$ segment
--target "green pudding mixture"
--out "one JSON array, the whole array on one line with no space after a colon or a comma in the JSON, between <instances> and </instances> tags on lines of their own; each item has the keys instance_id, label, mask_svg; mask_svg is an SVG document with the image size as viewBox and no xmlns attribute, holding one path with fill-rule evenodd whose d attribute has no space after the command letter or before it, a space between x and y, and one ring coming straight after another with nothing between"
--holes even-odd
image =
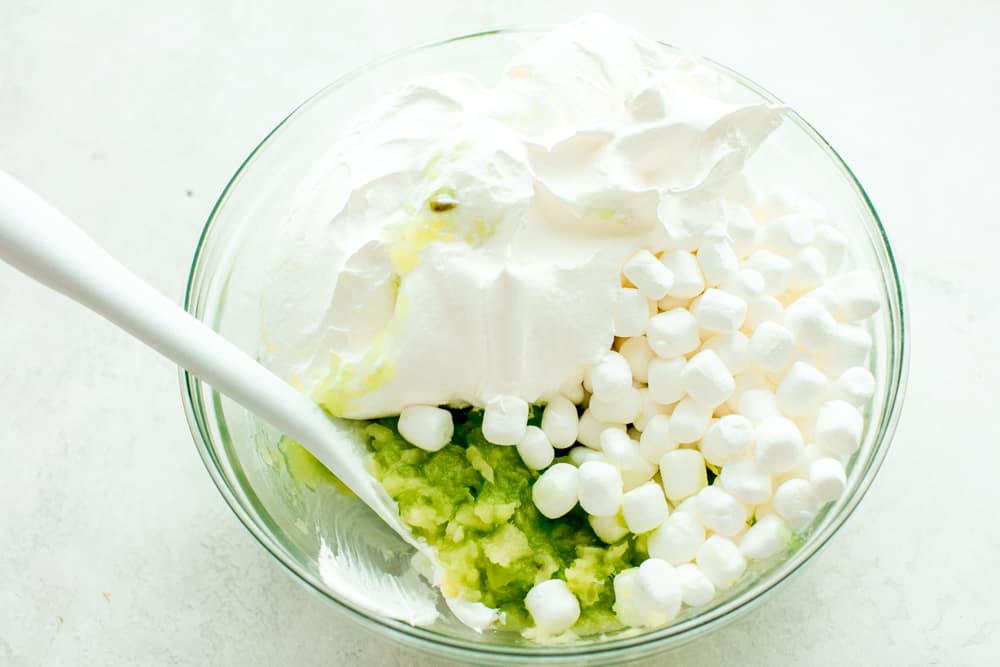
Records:
<instances>
[{"instance_id":1,"label":"green pudding mixture","mask_svg":"<svg viewBox=\"0 0 1000 667\"><path fill-rule=\"evenodd\" d=\"M601 541L591 529L586 513L579 507L553 521L538 513L530 493L539 473L526 467L514 447L487 444L481 432L482 411L466 409L452 411L456 430L451 443L437 452L427 452L405 441L396 430L396 417L371 422L365 429L373 456L373 472L398 505L402 520L434 547L446 572L442 587L445 595L482 603L505 614L504 629L523 630L533 625L523 602L533 585L552 578L563 578L580 603L582 614L572 630L581 636L622 628L614 612L613 578L615 573L639 564L646 557L643 538L629 535L611 546ZM314 483L315 467L299 462L295 467ZM537 425L541 410L533 406L530 423ZM313 458L304 449L296 447L296 459Z\"/></svg>"},{"instance_id":2,"label":"green pudding mixture","mask_svg":"<svg viewBox=\"0 0 1000 667\"><path fill-rule=\"evenodd\" d=\"M374 455L375 475L398 504L402 520L435 548L446 573L442 588L446 596L481 602L506 614L506 628L520 629L532 626L524 604L525 596L534 584L553 578L563 578L581 603L581 616L573 630L583 635L622 627L611 609L614 603L613 574L641 562L631 537L606 546L592 531L586 513L579 507L554 521L540 515L531 498L531 487L540 474L525 467L515 447L487 444L481 432L481 411L454 411L455 433L451 444L436 452L427 452L406 442L395 429L395 419L381 420L366 427ZM535 424L540 410L533 409Z\"/></svg>"}]
</instances>

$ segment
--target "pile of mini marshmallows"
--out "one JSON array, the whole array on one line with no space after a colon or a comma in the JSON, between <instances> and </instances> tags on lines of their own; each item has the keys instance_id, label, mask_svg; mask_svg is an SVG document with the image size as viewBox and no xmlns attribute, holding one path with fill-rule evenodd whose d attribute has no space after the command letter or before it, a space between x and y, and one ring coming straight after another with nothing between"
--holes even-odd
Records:
<instances>
[{"instance_id":1,"label":"pile of mini marshmallows","mask_svg":"<svg viewBox=\"0 0 1000 667\"><path fill-rule=\"evenodd\" d=\"M701 606L742 577L749 559L763 559L783 551L793 532L806 526L825 503L837 499L846 488L845 464L860 445L863 428L862 408L875 393L875 379L865 364L873 341L863 324L881 305L874 277L865 270L843 271L848 239L834 227L793 212L759 226L747 213L682 240L661 254L642 249L624 263L621 296L615 318L616 344L597 364L569 382L545 405L540 428L527 425L529 404L515 396L498 396L486 406L482 428L486 441L516 447L526 466L543 472L533 486L533 501L542 515L556 520L579 504L588 514L595 534L609 545L631 534L646 535L649 559L614 577L615 611L624 625L654 627L669 623L684 605ZM524 601L540 632L559 633L571 627L579 617L580 605L563 581L555 579L536 584ZM450 413L434 406L413 406L401 412L398 431L410 442L431 451L449 443L453 430ZM568 462L553 463L557 450L568 450ZM707 470L718 474L709 486Z\"/></svg>"}]
</instances>

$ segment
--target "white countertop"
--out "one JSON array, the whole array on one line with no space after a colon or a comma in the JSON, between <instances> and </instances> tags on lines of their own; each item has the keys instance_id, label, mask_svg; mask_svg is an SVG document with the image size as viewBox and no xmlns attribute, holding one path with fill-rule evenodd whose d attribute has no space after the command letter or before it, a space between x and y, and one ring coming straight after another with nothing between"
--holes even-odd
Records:
<instances>
[{"instance_id":1,"label":"white countertop","mask_svg":"<svg viewBox=\"0 0 1000 667\"><path fill-rule=\"evenodd\" d=\"M249 150L294 105L340 73L397 47L497 24L561 21L598 8L657 37L727 63L766 86L800 111L838 148L868 190L885 221L908 286L913 352L906 410L885 466L855 515L810 565L756 611L672 655L676 663L701 665L992 664L1000 653L1000 419L996 419L1000 357L997 353L1000 213L995 156L1000 154L1000 3L989 0L954 2L777 1L569 2L206 2L4 0L0 5L0 165L52 200L144 279L179 300L198 233L218 193ZM436 664L362 632L281 570L240 525L214 489L192 445L179 400L176 371L169 363L91 314L0 266L0 650L0 665L86 664L427 665Z\"/></svg>"}]
</instances>

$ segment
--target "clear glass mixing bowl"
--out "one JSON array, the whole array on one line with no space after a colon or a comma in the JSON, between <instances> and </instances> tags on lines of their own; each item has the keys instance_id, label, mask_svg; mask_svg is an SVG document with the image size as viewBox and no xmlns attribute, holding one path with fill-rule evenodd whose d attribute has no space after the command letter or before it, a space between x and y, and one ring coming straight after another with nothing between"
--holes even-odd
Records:
<instances>
[{"instance_id":1,"label":"clear glass mixing bowl","mask_svg":"<svg viewBox=\"0 0 1000 667\"><path fill-rule=\"evenodd\" d=\"M182 394L192 433L210 475L239 519L268 552L301 582L375 632L426 652L466 662L491 663L531 661L591 664L632 660L692 640L751 608L813 556L843 524L867 491L885 456L900 413L908 348L902 287L887 236L868 197L848 167L820 134L791 110L785 122L748 164L747 171L756 183L806 194L826 208L852 241L855 263L872 268L880 279L884 305L871 326L874 342L871 364L879 389L867 412L865 440L849 466L847 493L838 501L826 507L791 550L754 568L752 575L705 607L693 610L669 627L650 631L631 631L560 646L534 645L514 637L474 633L446 618L430 627L417 627L375 615L326 587L318 569L319 544L346 517L357 519L358 504L328 488L310 488L290 477L276 432L193 376L182 373ZM261 291L269 280L263 259L291 205L296 189L342 131L378 99L414 78L457 70L475 75L485 82L496 82L506 62L548 28L532 27L482 32L396 53L346 75L306 101L273 130L248 157L223 192L206 225L192 264L185 308L252 355L261 348L259 313ZM367 528L354 534L360 554L392 572L402 567L407 547L372 517ZM774 96L728 68L706 61L707 65L731 79L745 101L778 101Z\"/></svg>"}]
</instances>

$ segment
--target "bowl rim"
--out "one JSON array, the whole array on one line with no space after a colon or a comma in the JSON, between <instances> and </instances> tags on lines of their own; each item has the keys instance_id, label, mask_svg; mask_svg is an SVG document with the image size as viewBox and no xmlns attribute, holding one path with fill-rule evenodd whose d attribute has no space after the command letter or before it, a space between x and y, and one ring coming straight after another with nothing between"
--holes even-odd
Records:
<instances>
[{"instance_id":1,"label":"bowl rim","mask_svg":"<svg viewBox=\"0 0 1000 667\"><path fill-rule=\"evenodd\" d=\"M695 639L701 632L720 626L744 614L800 570L803 565L821 551L852 514L866 494L884 461L901 415L909 366L909 320L906 310L906 292L887 233L869 195L839 153L811 124L786 105L784 115L815 142L845 177L869 215L880 247L875 248L888 261L880 267L890 309L889 372L886 378L882 414L871 455L864 463L858 486L829 523L811 535L802 547L762 576L759 582L722 604L666 627L636 635L570 646L506 646L499 644L476 643L378 616L333 595L315 584L309 575L283 556L282 550L239 501L223 471L204 418L203 382L182 368L179 373L180 387L187 421L198 452L219 493L254 539L294 578L364 626L387 632L394 638L417 649L449 654L453 658L503 658L564 660L613 658L623 651L642 648L649 654ZM241 163L218 197L200 234L191 263L184 294L184 309L198 318L198 288L202 260L212 235L220 212L250 163L274 135L312 102L383 65L415 53L457 42L507 34L543 34L557 26L546 24L528 24L497 27L445 38L395 50L346 72L302 101L268 132ZM661 46L693 58L728 76L767 102L784 105L778 97L730 67L659 40Z\"/></svg>"}]
</instances>

